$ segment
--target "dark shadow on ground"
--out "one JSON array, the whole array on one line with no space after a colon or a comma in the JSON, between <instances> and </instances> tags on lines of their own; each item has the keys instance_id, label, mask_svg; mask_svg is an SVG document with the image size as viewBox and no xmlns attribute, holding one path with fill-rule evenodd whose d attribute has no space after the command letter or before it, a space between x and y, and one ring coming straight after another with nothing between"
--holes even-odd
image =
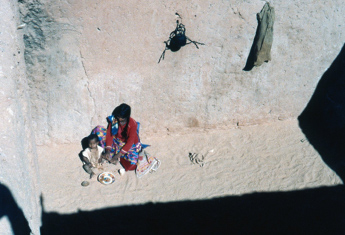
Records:
<instances>
[{"instance_id":1,"label":"dark shadow on ground","mask_svg":"<svg viewBox=\"0 0 345 235\"><path fill-rule=\"evenodd\" d=\"M117 207L90 211L81 211L71 214L48 213L43 211L41 233L42 235L67 234L195 234L287 234L314 234L345 234L345 186L339 184L338 186L314 188L297 191L256 193L239 196L231 196L206 200L159 203L150 203L142 205Z\"/></svg>"},{"instance_id":2,"label":"dark shadow on ground","mask_svg":"<svg viewBox=\"0 0 345 235\"><path fill-rule=\"evenodd\" d=\"M345 44L337 57L327 71L323 75L319 82L311 99L302 113L298 118L300 127L309 141L319 153L326 164L337 173L344 183L345 179Z\"/></svg>"},{"instance_id":3,"label":"dark shadow on ground","mask_svg":"<svg viewBox=\"0 0 345 235\"><path fill-rule=\"evenodd\" d=\"M19 208L10 191L6 186L0 183L0 219L1 219L5 216L7 216L12 228L14 235L29 235L31 231L28 222L25 217L21 208Z\"/></svg>"}]
</instances>

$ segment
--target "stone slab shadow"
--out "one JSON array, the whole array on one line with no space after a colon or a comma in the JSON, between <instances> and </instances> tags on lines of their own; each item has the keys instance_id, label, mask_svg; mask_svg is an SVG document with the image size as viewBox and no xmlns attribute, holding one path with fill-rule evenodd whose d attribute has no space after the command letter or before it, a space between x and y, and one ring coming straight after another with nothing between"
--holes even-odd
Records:
<instances>
[{"instance_id":1,"label":"stone slab shadow","mask_svg":"<svg viewBox=\"0 0 345 235\"><path fill-rule=\"evenodd\" d=\"M319 153L326 164L345 182L345 43L337 57L332 64L322 76L314 92L314 93L306 107L298 118L300 127L309 141Z\"/></svg>"}]
</instances>

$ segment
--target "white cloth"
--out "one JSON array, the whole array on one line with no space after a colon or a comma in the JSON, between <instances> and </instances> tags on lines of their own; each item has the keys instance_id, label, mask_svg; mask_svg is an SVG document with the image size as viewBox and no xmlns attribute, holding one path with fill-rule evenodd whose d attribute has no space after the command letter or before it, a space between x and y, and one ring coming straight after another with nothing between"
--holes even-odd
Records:
<instances>
[{"instance_id":1,"label":"white cloth","mask_svg":"<svg viewBox=\"0 0 345 235\"><path fill-rule=\"evenodd\" d=\"M97 156L93 156L93 154L91 152L90 148L86 148L82 153L83 156L85 157L91 162L92 166L93 167L97 167L99 165L98 162L99 158L100 158L102 153L104 149L102 147L98 146L97 145L98 152Z\"/></svg>"}]
</instances>

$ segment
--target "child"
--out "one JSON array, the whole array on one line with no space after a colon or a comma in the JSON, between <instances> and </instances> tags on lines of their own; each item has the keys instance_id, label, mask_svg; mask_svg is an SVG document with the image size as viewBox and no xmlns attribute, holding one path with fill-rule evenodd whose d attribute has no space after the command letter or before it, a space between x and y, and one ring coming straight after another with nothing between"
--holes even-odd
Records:
<instances>
[{"instance_id":1,"label":"child","mask_svg":"<svg viewBox=\"0 0 345 235\"><path fill-rule=\"evenodd\" d=\"M82 159L84 164L83 168L86 172L90 174L90 180L95 174L92 170L92 168L98 168L102 162L102 153L104 149L97 144L99 144L99 140L97 135L95 134L91 134L88 138L88 148L85 149L82 153L83 159Z\"/></svg>"}]
</instances>

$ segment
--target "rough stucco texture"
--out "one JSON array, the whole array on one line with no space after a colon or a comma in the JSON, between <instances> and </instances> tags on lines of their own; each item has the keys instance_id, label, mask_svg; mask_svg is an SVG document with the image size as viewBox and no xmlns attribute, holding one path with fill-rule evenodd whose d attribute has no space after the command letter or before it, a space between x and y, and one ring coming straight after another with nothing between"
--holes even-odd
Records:
<instances>
[{"instance_id":1,"label":"rough stucco texture","mask_svg":"<svg viewBox=\"0 0 345 235\"><path fill-rule=\"evenodd\" d=\"M309 100L319 79L339 52L344 42L344 22L345 9L341 0L331 1L269 1L276 14L271 55L273 60L247 72L243 70L255 35L257 24L256 14L261 11L265 1L242 1L237 0L223 1L157 1L153 0L143 1L78 1L74 0L58 1L40 0L20 3L23 20L28 26L24 29L26 50L25 58L27 63L35 130L38 143L57 142L65 143L78 141L97 124L105 124L105 119L117 104L125 102L132 106L134 117L142 123L142 128L147 132L165 130L176 130L187 127L198 127L205 128L219 126L248 125L295 117L299 115ZM167 50L164 61L157 63L171 31L175 30L176 12L181 16L188 38L205 43L198 51L192 43L174 53Z\"/></svg>"},{"instance_id":2,"label":"rough stucco texture","mask_svg":"<svg viewBox=\"0 0 345 235\"><path fill-rule=\"evenodd\" d=\"M27 234L28 225L34 234L39 234L39 228L41 221L40 217L41 213L39 204L40 186L38 180L38 168L34 134L33 133L31 123L30 106L27 81L24 59L24 53L23 36L20 30L16 30L19 23L19 11L17 2L5 0L1 1L0 14L0 84L0 104L2 112L0 116L0 226L0 234L11 234L11 231L16 234Z\"/></svg>"}]
</instances>

